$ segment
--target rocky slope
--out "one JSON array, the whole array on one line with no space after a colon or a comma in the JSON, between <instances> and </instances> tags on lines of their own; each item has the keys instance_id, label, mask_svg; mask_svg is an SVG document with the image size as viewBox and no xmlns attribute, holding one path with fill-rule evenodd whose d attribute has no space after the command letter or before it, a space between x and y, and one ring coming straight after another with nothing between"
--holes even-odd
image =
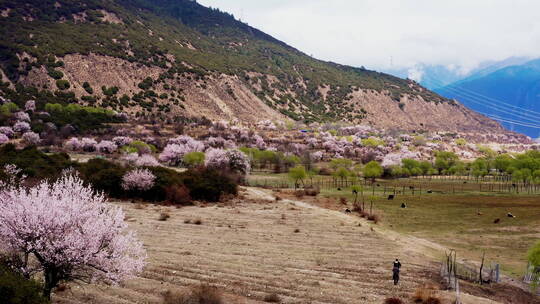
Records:
<instances>
[{"instance_id":1,"label":"rocky slope","mask_svg":"<svg viewBox=\"0 0 540 304\"><path fill-rule=\"evenodd\" d=\"M35 98L39 109L56 96L60 102L76 102L130 113L134 117L172 119L180 117L203 116L212 119L237 120L248 123L265 119L278 120L292 119L308 122L341 121L364 123L386 128L505 133L504 129L497 123L412 82L381 73L316 60L222 12L201 6L194 1L96 0L81 2L69 0L22 1L4 0L0 2L0 34L5 38L0 41L1 94L21 104L28 98ZM16 84L49 92L47 100L27 93L20 97L14 89Z\"/></svg>"}]
</instances>

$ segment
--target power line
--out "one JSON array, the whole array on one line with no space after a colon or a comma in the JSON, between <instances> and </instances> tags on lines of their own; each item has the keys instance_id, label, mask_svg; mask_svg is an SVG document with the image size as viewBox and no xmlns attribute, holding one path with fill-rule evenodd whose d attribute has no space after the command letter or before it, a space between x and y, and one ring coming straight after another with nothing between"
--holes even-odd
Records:
<instances>
[{"instance_id":1,"label":"power line","mask_svg":"<svg viewBox=\"0 0 540 304\"><path fill-rule=\"evenodd\" d=\"M495 105L514 108L514 109L530 113L536 115L535 118L540 116L540 112L535 111L533 110L527 109L514 105L505 102L488 96L483 95L477 92L472 91L465 88L461 88L457 89L456 87L448 86L443 86L445 84L427 75L424 76L427 78L429 78L429 80L436 83L443 89L451 90L452 89L462 91L464 95L468 95L471 98L479 98L483 100L491 100L491 102L485 101L487 103Z\"/></svg>"},{"instance_id":2,"label":"power line","mask_svg":"<svg viewBox=\"0 0 540 304\"><path fill-rule=\"evenodd\" d=\"M538 118L540 114L536 115L529 114L524 112L529 110L515 107L521 110L510 109L506 106L501 105L493 103L467 93L454 87L445 87L446 90L455 95L460 99L464 99L474 103L483 105L485 107L495 111L504 113L508 115L515 116L519 119L529 122L536 123L538 122ZM437 83L438 81L427 76L431 82ZM533 111L529 111L529 112L537 113ZM483 96L478 94L476 95Z\"/></svg>"}]
</instances>

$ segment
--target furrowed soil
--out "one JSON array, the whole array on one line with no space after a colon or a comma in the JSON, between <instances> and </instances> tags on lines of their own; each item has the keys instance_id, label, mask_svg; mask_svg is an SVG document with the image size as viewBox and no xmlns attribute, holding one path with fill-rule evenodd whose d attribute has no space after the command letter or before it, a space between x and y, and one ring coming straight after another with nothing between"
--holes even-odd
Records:
<instances>
[{"instance_id":1,"label":"furrowed soil","mask_svg":"<svg viewBox=\"0 0 540 304\"><path fill-rule=\"evenodd\" d=\"M144 243L148 254L147 265L143 273L118 287L70 284L67 290L54 294L54 303L163 303L162 294L168 290L182 289L195 284L206 283L224 290L224 303L263 303L264 296L274 293L279 295L282 303L383 303L385 298L395 296L403 298L407 304L415 290L425 284L437 284L439 268L435 256L444 248L424 240L401 235L347 214L314 206L295 200L277 200L267 191L248 187L241 199L226 203L178 208L161 206L118 203L126 212L126 219ZM398 257L403 265L400 284L394 287L392 280L392 261ZM462 295L462 303L501 303L466 294ZM453 296L446 292L438 291L443 303L451 303ZM165 221L158 221L161 213L168 213L171 217Z\"/></svg>"}]
</instances>

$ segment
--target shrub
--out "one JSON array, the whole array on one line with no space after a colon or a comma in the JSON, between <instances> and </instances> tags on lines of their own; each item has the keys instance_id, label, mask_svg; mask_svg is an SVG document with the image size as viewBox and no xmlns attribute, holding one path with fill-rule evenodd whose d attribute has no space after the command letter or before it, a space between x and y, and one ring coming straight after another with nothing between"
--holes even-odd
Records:
<instances>
[{"instance_id":1,"label":"shrub","mask_svg":"<svg viewBox=\"0 0 540 304\"><path fill-rule=\"evenodd\" d=\"M170 218L170 215L167 213L161 213L158 219L160 221L165 221Z\"/></svg>"},{"instance_id":2,"label":"shrub","mask_svg":"<svg viewBox=\"0 0 540 304\"><path fill-rule=\"evenodd\" d=\"M434 294L434 290L429 286L423 286L416 289L414 294L412 298L415 303L418 303L427 304L430 300L429 304L436 304L440 303L440 301L440 300L436 298Z\"/></svg>"},{"instance_id":3,"label":"shrub","mask_svg":"<svg viewBox=\"0 0 540 304\"><path fill-rule=\"evenodd\" d=\"M0 299L2 299L3 303L32 304L41 304L50 303L40 294L43 288L39 283L32 280L28 280L19 274L15 272L2 263L0 266Z\"/></svg>"},{"instance_id":4,"label":"shrub","mask_svg":"<svg viewBox=\"0 0 540 304\"><path fill-rule=\"evenodd\" d=\"M123 177L128 170L115 163L102 159L92 159L87 162L79 165L79 170L84 181L91 184L96 190L103 191L113 197L121 198L124 192L121 186Z\"/></svg>"},{"instance_id":5,"label":"shrub","mask_svg":"<svg viewBox=\"0 0 540 304\"><path fill-rule=\"evenodd\" d=\"M216 170L207 168L200 168L196 169L191 169L180 174L183 184L187 186L193 199L213 202L217 202L223 194L237 194L237 183L230 176Z\"/></svg>"},{"instance_id":6,"label":"shrub","mask_svg":"<svg viewBox=\"0 0 540 304\"><path fill-rule=\"evenodd\" d=\"M57 70L51 69L48 70L48 75L55 79L55 80L59 80L59 79L63 78L64 75L63 72Z\"/></svg>"},{"instance_id":7,"label":"shrub","mask_svg":"<svg viewBox=\"0 0 540 304\"><path fill-rule=\"evenodd\" d=\"M297 191L293 191L295 192L293 193L295 197L299 198L303 198L305 194L305 191L303 190L295 190Z\"/></svg>"},{"instance_id":8,"label":"shrub","mask_svg":"<svg viewBox=\"0 0 540 304\"><path fill-rule=\"evenodd\" d=\"M174 204L182 205L186 205L191 204L192 200L190 195L189 190L185 185L171 185L165 189L166 193L166 198L167 202Z\"/></svg>"},{"instance_id":9,"label":"shrub","mask_svg":"<svg viewBox=\"0 0 540 304\"><path fill-rule=\"evenodd\" d=\"M305 194L309 196L316 196L320 193L320 189L318 188L309 188L304 190Z\"/></svg>"},{"instance_id":10,"label":"shrub","mask_svg":"<svg viewBox=\"0 0 540 304\"><path fill-rule=\"evenodd\" d=\"M424 303L425 304L441 304L441 300L439 298L432 296L428 298L427 299Z\"/></svg>"},{"instance_id":11,"label":"shrub","mask_svg":"<svg viewBox=\"0 0 540 304\"><path fill-rule=\"evenodd\" d=\"M390 298L387 298L384 303L385 304L403 304L403 302L400 298L394 297Z\"/></svg>"},{"instance_id":12,"label":"shrub","mask_svg":"<svg viewBox=\"0 0 540 304\"><path fill-rule=\"evenodd\" d=\"M146 143L142 141L137 141L132 141L129 145L128 147L134 148L139 154L146 154L151 153L156 151L156 148L152 145Z\"/></svg>"},{"instance_id":13,"label":"shrub","mask_svg":"<svg viewBox=\"0 0 540 304\"><path fill-rule=\"evenodd\" d=\"M22 173L29 177L44 178L53 178L59 174L63 170L73 165L68 155L64 153L56 154L46 154L40 151L34 146L27 147L18 151L14 145L8 143L0 147L0 168L7 164L13 164L22 169Z\"/></svg>"},{"instance_id":14,"label":"shrub","mask_svg":"<svg viewBox=\"0 0 540 304\"><path fill-rule=\"evenodd\" d=\"M166 304L223 304L222 295L221 291L215 287L212 287L208 285L201 285L197 286L194 286L184 291L177 292L167 291L164 295L163 303Z\"/></svg>"},{"instance_id":15,"label":"shrub","mask_svg":"<svg viewBox=\"0 0 540 304\"><path fill-rule=\"evenodd\" d=\"M56 81L56 85L59 90L65 90L70 88L70 84L69 81L61 79L57 80Z\"/></svg>"},{"instance_id":16,"label":"shrub","mask_svg":"<svg viewBox=\"0 0 540 304\"><path fill-rule=\"evenodd\" d=\"M278 294L274 293L270 293L272 294L268 294L264 297L264 301L266 302L273 303L280 303L281 301L281 299Z\"/></svg>"},{"instance_id":17,"label":"shrub","mask_svg":"<svg viewBox=\"0 0 540 304\"><path fill-rule=\"evenodd\" d=\"M202 152L191 152L185 154L182 161L186 167L194 168L204 164L205 160L205 154Z\"/></svg>"},{"instance_id":18,"label":"shrub","mask_svg":"<svg viewBox=\"0 0 540 304\"><path fill-rule=\"evenodd\" d=\"M376 214L372 214L368 216L367 219L374 222L376 224L380 221L380 217Z\"/></svg>"}]
</instances>

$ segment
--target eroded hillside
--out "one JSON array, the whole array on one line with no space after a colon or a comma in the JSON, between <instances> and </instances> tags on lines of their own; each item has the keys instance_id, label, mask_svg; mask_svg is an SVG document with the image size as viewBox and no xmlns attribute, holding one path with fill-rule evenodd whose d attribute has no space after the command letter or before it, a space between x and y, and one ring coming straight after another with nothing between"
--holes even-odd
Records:
<instances>
[{"instance_id":1,"label":"eroded hillside","mask_svg":"<svg viewBox=\"0 0 540 304\"><path fill-rule=\"evenodd\" d=\"M317 60L237 20L231 15L201 6L193 1L113 1L93 0L82 3L68 0L50 1L23 1L5 0L0 3L0 33L5 38L0 43L0 60L3 76L2 95L19 103L35 98L39 109L52 99L33 94L18 94L23 88L13 91L16 83L32 90L44 90L61 102L74 102L103 107L145 118L172 119L179 117L202 116L212 119L237 120L248 123L265 119L285 120L290 119L307 122L340 121L371 124L378 127L413 130L420 129L504 133L499 124L460 105L423 88L415 82L360 68L355 68Z\"/></svg>"}]
</instances>

